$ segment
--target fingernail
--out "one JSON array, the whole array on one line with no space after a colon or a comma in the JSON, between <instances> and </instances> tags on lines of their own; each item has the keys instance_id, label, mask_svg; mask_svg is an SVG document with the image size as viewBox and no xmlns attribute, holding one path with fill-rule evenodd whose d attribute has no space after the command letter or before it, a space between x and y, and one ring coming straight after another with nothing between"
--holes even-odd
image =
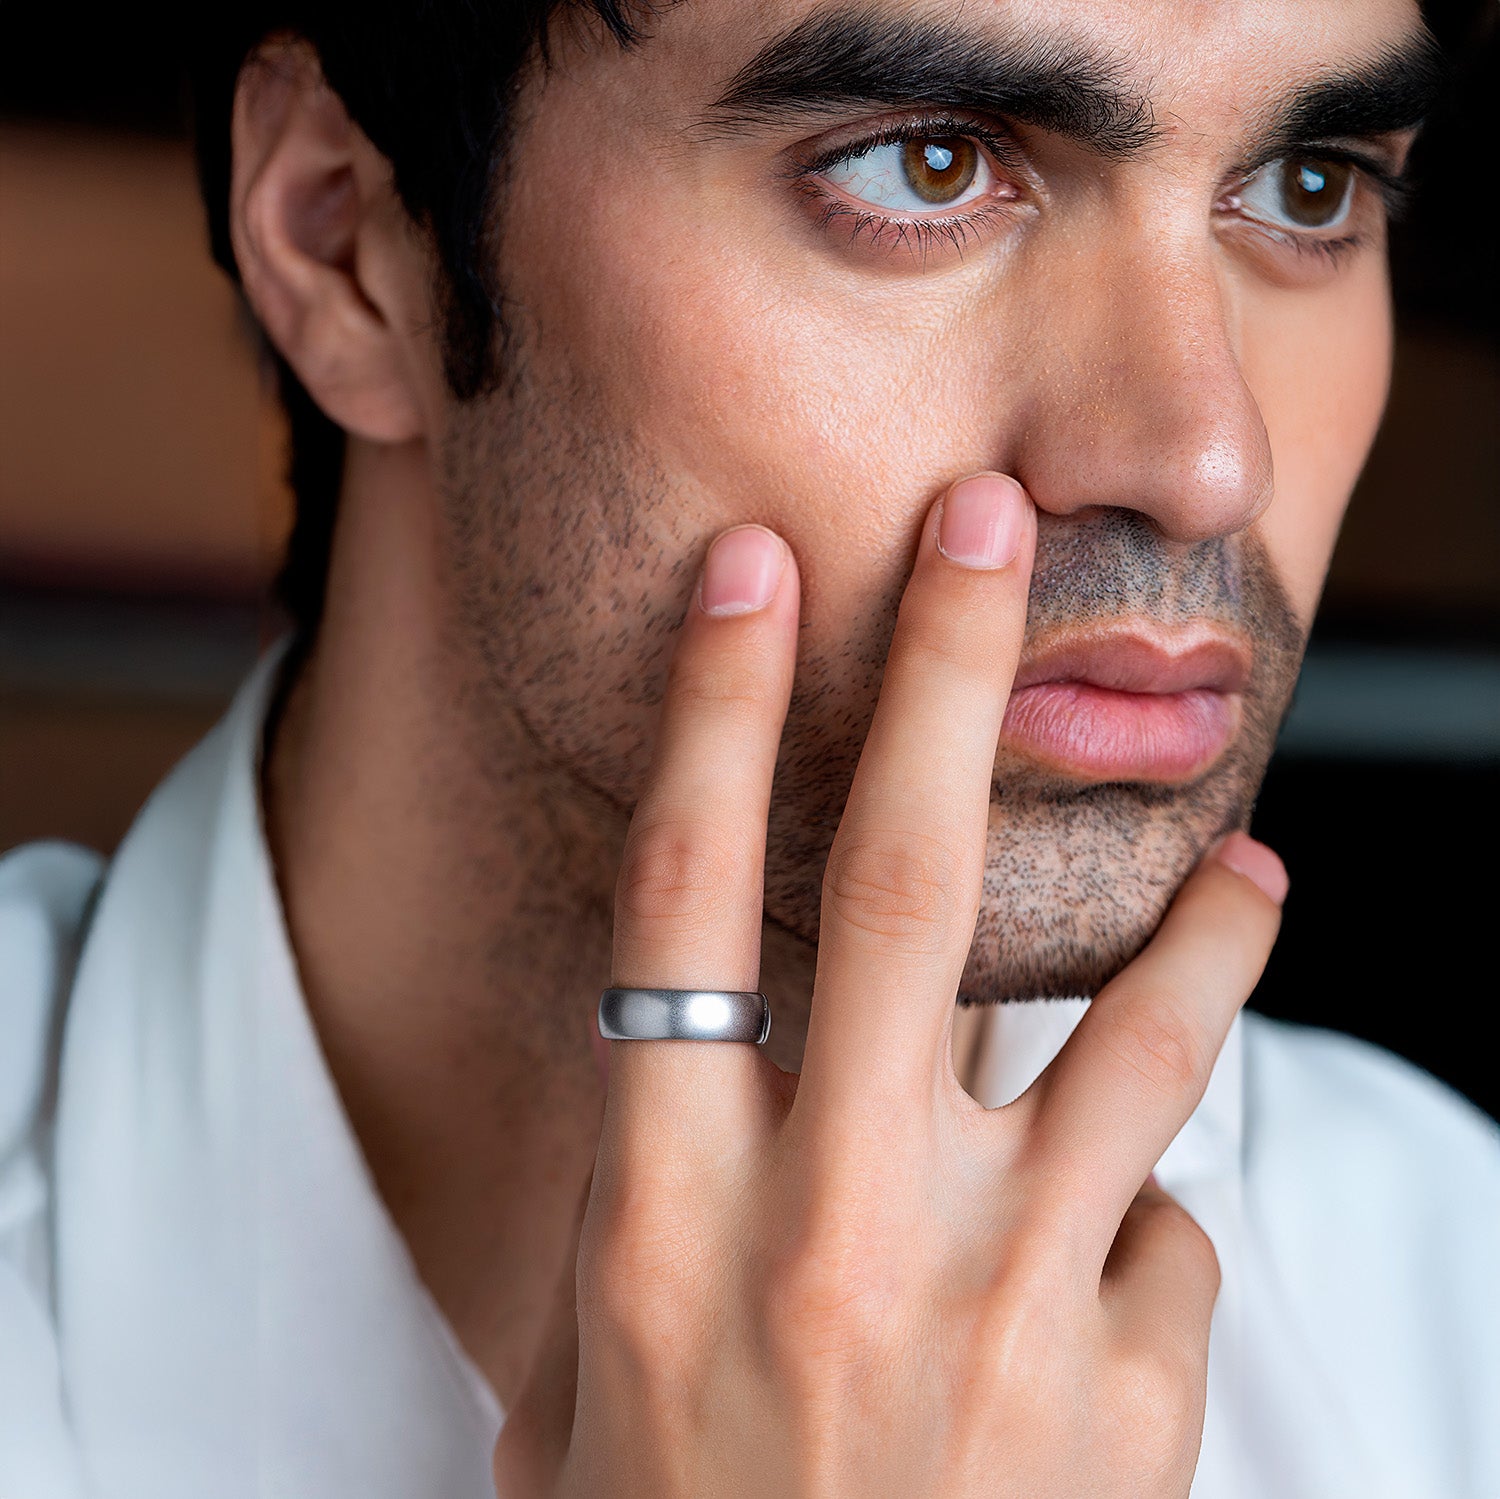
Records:
<instances>
[{"instance_id":1,"label":"fingernail","mask_svg":"<svg viewBox=\"0 0 1500 1499\"><path fill-rule=\"evenodd\" d=\"M722 533L712 543L705 561L698 592L698 603L705 613L717 617L753 612L767 604L775 596L787 555L785 545L776 534L763 527L754 524L739 526Z\"/></svg>"},{"instance_id":2,"label":"fingernail","mask_svg":"<svg viewBox=\"0 0 1500 1499\"><path fill-rule=\"evenodd\" d=\"M1026 502L1024 491L1014 479L994 473L981 473L955 483L942 500L937 542L940 552L962 566L979 569L997 569L1011 562L1019 549Z\"/></svg>"},{"instance_id":3,"label":"fingernail","mask_svg":"<svg viewBox=\"0 0 1500 1499\"><path fill-rule=\"evenodd\" d=\"M1277 905L1283 904L1289 887L1289 878L1281 859L1273 850L1241 831L1234 831L1224 837L1211 851L1212 856L1252 882Z\"/></svg>"}]
</instances>

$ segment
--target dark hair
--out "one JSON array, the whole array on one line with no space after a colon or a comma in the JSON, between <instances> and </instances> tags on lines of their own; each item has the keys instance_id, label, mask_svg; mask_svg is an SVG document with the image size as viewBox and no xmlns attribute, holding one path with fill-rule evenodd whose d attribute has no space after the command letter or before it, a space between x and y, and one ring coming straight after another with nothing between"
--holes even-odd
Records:
<instances>
[{"instance_id":1,"label":"dark hair","mask_svg":"<svg viewBox=\"0 0 1500 1499\"><path fill-rule=\"evenodd\" d=\"M510 109L522 68L535 53L545 61L547 28L559 12L572 8L624 46L640 39L639 21L673 0L370 0L357 7L340 0L223 0L199 26L193 49L192 100L199 169L215 259L237 280L228 227L232 104L239 71L258 43L279 33L302 36L318 51L325 77L358 125L392 164L397 192L410 216L429 233L438 261L441 348L446 379L457 399L473 398L493 386L504 329L493 257L487 251L503 166ZM317 406L283 360L270 351L290 425L290 478L297 513L276 592L305 636L313 633L322 610L346 436ZM1413 255L1410 229L1395 269L1407 300L1441 308L1455 303L1449 276L1422 279L1421 267L1431 261L1448 270L1460 249L1474 257L1474 274L1461 278L1463 316L1472 322L1477 298L1489 309L1478 320L1494 322L1493 278L1478 271L1489 246L1482 235L1440 233L1441 255ZM1476 0L1423 0L1426 22L1449 49L1465 49L1476 62L1493 53L1500 13ZM1468 195L1456 189L1432 194L1440 219L1468 212ZM1422 176L1451 179L1453 151L1444 149L1434 165L1424 154ZM1462 94L1476 120L1489 106L1489 90L1471 87Z\"/></svg>"},{"instance_id":2,"label":"dark hair","mask_svg":"<svg viewBox=\"0 0 1500 1499\"><path fill-rule=\"evenodd\" d=\"M215 13L195 38L192 74L193 126L212 251L217 262L238 281L229 230L232 108L237 81L244 64L263 39L284 34L302 37L318 52L324 76L354 121L391 163L396 190L409 216L429 234L438 263L441 348L445 377L455 397L468 400L492 387L497 377L495 349L502 324L492 256L487 254L510 112L521 69L534 54L545 57L547 26L563 6L588 11L623 46L638 38L629 0L368 0L358 7L334 0L242 0L241 4L208 7ZM270 350L290 428L289 478L296 502L296 517L276 593L303 633L313 633L321 614L345 449L345 433L320 410L283 359Z\"/></svg>"}]
</instances>

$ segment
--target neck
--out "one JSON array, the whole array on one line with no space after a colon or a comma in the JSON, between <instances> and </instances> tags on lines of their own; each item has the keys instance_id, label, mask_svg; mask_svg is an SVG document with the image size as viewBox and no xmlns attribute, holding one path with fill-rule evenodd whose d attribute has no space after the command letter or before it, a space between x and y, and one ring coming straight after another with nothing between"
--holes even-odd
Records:
<instances>
[{"instance_id":1,"label":"neck","mask_svg":"<svg viewBox=\"0 0 1500 1499\"><path fill-rule=\"evenodd\" d=\"M629 815L552 757L473 664L475 653L448 605L424 451L420 447L375 453L354 444L349 458L323 620L268 735L262 791L268 838L311 1018L376 1185L449 1325L509 1409L534 1363L557 1281L574 1263L578 1210L593 1167L604 1101L592 1022L600 990L610 983L613 891ZM766 1053L785 1070L797 1071L805 1039L815 952L777 924L765 925L760 979L776 1019ZM973 1050L974 1011L956 1016L955 1048L960 1059Z\"/></svg>"},{"instance_id":2,"label":"neck","mask_svg":"<svg viewBox=\"0 0 1500 1499\"><path fill-rule=\"evenodd\" d=\"M269 731L261 790L272 857L312 1022L379 1191L449 1325L508 1410L534 1364L559 1276L572 1270L581 1202L593 1167L604 1097L593 1018L599 992L610 983L613 894L629 813L571 774L513 712L495 710L495 684L478 681L459 624L447 611L425 454L420 447L376 453L351 446L323 621ZM782 926L764 924L759 978L776 1019L765 1055L790 1072L801 1066L816 952ZM961 1078L977 1052L981 1013L958 1011L953 1038Z\"/></svg>"},{"instance_id":3,"label":"neck","mask_svg":"<svg viewBox=\"0 0 1500 1499\"><path fill-rule=\"evenodd\" d=\"M351 453L324 619L268 740L263 789L268 835L308 1005L331 1070L378 1187L431 1293L505 1405L513 1400L532 1361L554 1280L571 1257L573 1221L593 1163L604 1094L590 1044L592 1010L609 979L612 885L626 818L546 760L519 723L493 715L479 728L456 706L474 698L442 611L436 607L437 550L421 530L425 473L419 454L355 452Z\"/></svg>"}]
</instances>

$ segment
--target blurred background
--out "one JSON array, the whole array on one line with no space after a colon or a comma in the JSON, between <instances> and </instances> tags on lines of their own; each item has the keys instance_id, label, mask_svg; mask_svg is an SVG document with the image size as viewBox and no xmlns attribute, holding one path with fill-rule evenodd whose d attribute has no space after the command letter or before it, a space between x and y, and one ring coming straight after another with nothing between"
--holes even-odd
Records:
<instances>
[{"instance_id":1,"label":"blurred background","mask_svg":"<svg viewBox=\"0 0 1500 1499\"><path fill-rule=\"evenodd\" d=\"M230 286L210 262L187 139L182 39L164 11L97 10L83 23L64 6L10 11L0 61L0 847L55 836L111 851L154 784L215 720L262 644L281 629L267 592L290 520L279 422L249 325ZM1254 1002L1262 1011L1360 1034L1408 1057L1499 1114L1500 1076L1488 1018L1500 989L1494 976L1494 813L1500 757L1500 312L1489 212L1497 70L1495 4L1429 7L1459 69L1452 100L1418 147L1418 198L1392 244L1400 333L1391 408L1341 537L1302 683L1257 810L1255 831L1281 852L1293 876L1282 938Z\"/></svg>"}]
</instances>

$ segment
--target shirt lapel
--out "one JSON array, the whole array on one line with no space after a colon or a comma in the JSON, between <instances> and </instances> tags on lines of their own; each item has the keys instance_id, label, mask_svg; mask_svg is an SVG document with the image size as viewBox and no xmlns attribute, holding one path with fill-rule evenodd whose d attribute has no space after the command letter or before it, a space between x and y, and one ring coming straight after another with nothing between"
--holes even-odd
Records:
<instances>
[{"instance_id":1,"label":"shirt lapel","mask_svg":"<svg viewBox=\"0 0 1500 1499\"><path fill-rule=\"evenodd\" d=\"M409 1499L410 1494L492 1495L489 1461L502 1413L418 1279L403 1242L375 1190L328 1073L300 991L259 819L255 761L280 652L259 664L224 720L157 790L113 862L75 982L64 1043L56 1131L57 1310L73 1421L101 1494L200 1499L201 1495Z\"/></svg>"}]
</instances>

